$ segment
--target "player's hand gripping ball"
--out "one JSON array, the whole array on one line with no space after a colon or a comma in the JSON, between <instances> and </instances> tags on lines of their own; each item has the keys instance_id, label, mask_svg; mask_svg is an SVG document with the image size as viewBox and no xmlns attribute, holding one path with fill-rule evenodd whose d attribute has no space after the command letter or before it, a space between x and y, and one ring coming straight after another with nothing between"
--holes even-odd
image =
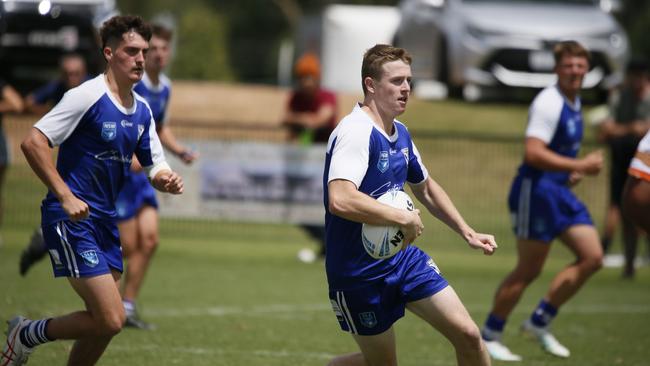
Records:
<instances>
[{"instance_id":1,"label":"player's hand gripping ball","mask_svg":"<svg viewBox=\"0 0 650 366\"><path fill-rule=\"evenodd\" d=\"M377 226L364 223L362 227L362 239L364 248L369 255L376 259L386 259L391 257L401 250L404 244L404 236L398 226ZM414 205L412 200L406 192L394 190L387 192L380 196L376 201L396 208L410 211L414 211Z\"/></svg>"}]
</instances>

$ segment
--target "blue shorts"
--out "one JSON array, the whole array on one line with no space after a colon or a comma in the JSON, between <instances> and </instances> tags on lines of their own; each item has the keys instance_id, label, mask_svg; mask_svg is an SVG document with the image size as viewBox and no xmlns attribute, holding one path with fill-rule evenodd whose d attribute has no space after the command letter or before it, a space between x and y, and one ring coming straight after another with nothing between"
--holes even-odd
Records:
<instances>
[{"instance_id":1,"label":"blue shorts","mask_svg":"<svg viewBox=\"0 0 650 366\"><path fill-rule=\"evenodd\" d=\"M67 220L61 221L42 227L44 239L49 253L55 277L91 277L109 273L113 270L123 271L121 250L117 226L113 222L89 218L81 221L75 222Z\"/></svg>"},{"instance_id":2,"label":"blue shorts","mask_svg":"<svg viewBox=\"0 0 650 366\"><path fill-rule=\"evenodd\" d=\"M329 295L332 307L342 330L355 334L364 335L376 335L388 330L398 319L404 316L406 304L415 301L429 297L448 286L448 282L442 276L433 260L423 252L418 249L402 261L399 266L388 276L354 289L338 291L330 290Z\"/></svg>"},{"instance_id":3,"label":"blue shorts","mask_svg":"<svg viewBox=\"0 0 650 366\"><path fill-rule=\"evenodd\" d=\"M123 221L128 220L136 216L139 210L145 205L153 207L157 209L158 205L155 191L144 172L132 173L127 175L122 189L119 194L115 204L118 220Z\"/></svg>"},{"instance_id":4,"label":"blue shorts","mask_svg":"<svg viewBox=\"0 0 650 366\"><path fill-rule=\"evenodd\" d=\"M586 207L573 193L568 186L559 184L547 179L540 179L536 180L519 176L514 181L509 196L509 209L511 214L513 229L517 238L538 240L550 243L558 236L569 227L582 224L593 226L593 222Z\"/></svg>"}]
</instances>

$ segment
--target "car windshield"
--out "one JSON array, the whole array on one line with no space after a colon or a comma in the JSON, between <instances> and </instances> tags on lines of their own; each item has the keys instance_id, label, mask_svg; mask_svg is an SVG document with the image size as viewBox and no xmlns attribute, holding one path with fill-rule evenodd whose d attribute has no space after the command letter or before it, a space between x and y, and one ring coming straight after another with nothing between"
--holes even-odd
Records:
<instances>
[{"instance_id":1,"label":"car windshield","mask_svg":"<svg viewBox=\"0 0 650 366\"><path fill-rule=\"evenodd\" d=\"M520 3L537 3L541 4L548 3L558 3L580 5L597 5L599 0L463 0L464 2L473 3L492 3L497 2Z\"/></svg>"}]
</instances>

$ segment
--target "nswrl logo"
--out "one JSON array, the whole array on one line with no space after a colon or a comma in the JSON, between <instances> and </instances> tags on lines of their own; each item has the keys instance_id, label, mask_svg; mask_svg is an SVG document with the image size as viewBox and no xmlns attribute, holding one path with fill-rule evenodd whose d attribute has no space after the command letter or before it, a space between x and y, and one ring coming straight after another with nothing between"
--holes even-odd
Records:
<instances>
[{"instance_id":1,"label":"nswrl logo","mask_svg":"<svg viewBox=\"0 0 650 366\"><path fill-rule=\"evenodd\" d=\"M382 173L386 172L389 166L389 155L388 151L381 151L379 154L379 159L377 165L378 170Z\"/></svg>"},{"instance_id":2,"label":"nswrl logo","mask_svg":"<svg viewBox=\"0 0 650 366\"><path fill-rule=\"evenodd\" d=\"M362 325L367 328L372 328L376 326L377 324L377 320L374 312L361 312L363 313L359 313L359 318Z\"/></svg>"},{"instance_id":3,"label":"nswrl logo","mask_svg":"<svg viewBox=\"0 0 650 366\"><path fill-rule=\"evenodd\" d=\"M116 129L117 123L115 122L103 122L102 125L101 137L106 141L110 141L114 140L117 134L117 127Z\"/></svg>"},{"instance_id":4,"label":"nswrl logo","mask_svg":"<svg viewBox=\"0 0 650 366\"><path fill-rule=\"evenodd\" d=\"M99 264L99 259L95 251L96 250L88 250L80 253L79 253L84 260L84 261L88 266L93 267L94 267Z\"/></svg>"}]
</instances>

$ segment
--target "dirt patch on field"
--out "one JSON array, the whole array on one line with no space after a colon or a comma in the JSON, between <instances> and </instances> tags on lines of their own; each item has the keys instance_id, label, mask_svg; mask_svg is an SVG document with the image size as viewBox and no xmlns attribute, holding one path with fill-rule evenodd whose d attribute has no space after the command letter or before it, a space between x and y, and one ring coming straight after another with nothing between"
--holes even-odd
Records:
<instances>
[{"instance_id":1,"label":"dirt patch on field","mask_svg":"<svg viewBox=\"0 0 650 366\"><path fill-rule=\"evenodd\" d=\"M174 123L180 125L187 123L227 124L257 126L279 126L290 93L289 89L270 86L234 84L226 84L210 82L176 81L173 86L173 93L170 105L170 116ZM358 96L338 94L339 115L342 116L348 113Z\"/></svg>"}]
</instances>

